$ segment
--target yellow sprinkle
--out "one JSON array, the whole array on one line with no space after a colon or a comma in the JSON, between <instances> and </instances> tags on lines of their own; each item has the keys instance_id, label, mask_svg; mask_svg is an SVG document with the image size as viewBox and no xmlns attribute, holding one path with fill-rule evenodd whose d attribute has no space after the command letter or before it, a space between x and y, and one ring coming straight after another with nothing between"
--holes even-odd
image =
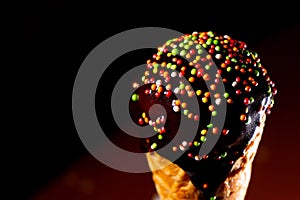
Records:
<instances>
[{"instance_id":1,"label":"yellow sprinkle","mask_svg":"<svg viewBox=\"0 0 300 200\"><path fill-rule=\"evenodd\" d=\"M203 103L207 103L208 101L209 100L205 97L203 97L202 100Z\"/></svg>"},{"instance_id":2,"label":"yellow sprinkle","mask_svg":"<svg viewBox=\"0 0 300 200\"><path fill-rule=\"evenodd\" d=\"M207 56L206 54L206 59L209 60L212 58L210 54L208 54Z\"/></svg>"},{"instance_id":3,"label":"yellow sprinkle","mask_svg":"<svg viewBox=\"0 0 300 200\"><path fill-rule=\"evenodd\" d=\"M201 135L206 135L207 131L208 130L205 129L201 130Z\"/></svg>"},{"instance_id":4,"label":"yellow sprinkle","mask_svg":"<svg viewBox=\"0 0 300 200\"><path fill-rule=\"evenodd\" d=\"M197 96L200 96L202 92L201 90L197 90L196 92Z\"/></svg>"},{"instance_id":5,"label":"yellow sprinkle","mask_svg":"<svg viewBox=\"0 0 300 200\"><path fill-rule=\"evenodd\" d=\"M187 103L184 102L181 104L182 108L185 108L183 109L187 108Z\"/></svg>"}]
</instances>

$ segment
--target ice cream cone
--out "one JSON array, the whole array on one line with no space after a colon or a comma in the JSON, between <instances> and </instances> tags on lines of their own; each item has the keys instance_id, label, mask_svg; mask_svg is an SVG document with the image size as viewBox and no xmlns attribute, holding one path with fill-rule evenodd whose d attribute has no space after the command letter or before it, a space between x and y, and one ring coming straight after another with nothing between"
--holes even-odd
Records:
<instances>
[{"instance_id":1,"label":"ice cream cone","mask_svg":"<svg viewBox=\"0 0 300 200\"><path fill-rule=\"evenodd\" d=\"M177 165L162 157L153 151L152 153L147 153L147 158L149 167L152 171L153 179L158 194L161 200L205 200L205 198L202 191L196 188L191 181L187 173ZM245 154L236 161L226 179L220 186L217 191L215 195L215 199L230 200L244 200L247 192L248 187L250 182L252 169L253 161L258 149L262 136L262 135L266 117L264 113L261 118L261 123L255 130L254 136L245 150ZM164 167L160 169L160 166L164 166Z\"/></svg>"}]
</instances>

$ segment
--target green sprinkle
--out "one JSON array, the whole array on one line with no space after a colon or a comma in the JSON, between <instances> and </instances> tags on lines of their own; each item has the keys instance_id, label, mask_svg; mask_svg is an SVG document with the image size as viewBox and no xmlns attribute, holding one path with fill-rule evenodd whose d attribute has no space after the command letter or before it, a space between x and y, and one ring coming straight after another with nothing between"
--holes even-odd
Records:
<instances>
[{"instance_id":1,"label":"green sprinkle","mask_svg":"<svg viewBox=\"0 0 300 200\"><path fill-rule=\"evenodd\" d=\"M167 68L170 68L172 65L172 63L168 63L167 66Z\"/></svg>"},{"instance_id":2,"label":"green sprinkle","mask_svg":"<svg viewBox=\"0 0 300 200\"><path fill-rule=\"evenodd\" d=\"M204 142L208 139L204 136L201 136L200 139L203 143Z\"/></svg>"},{"instance_id":3,"label":"green sprinkle","mask_svg":"<svg viewBox=\"0 0 300 200\"><path fill-rule=\"evenodd\" d=\"M201 49L200 48L197 52L199 55L203 53L203 50Z\"/></svg>"},{"instance_id":4,"label":"green sprinkle","mask_svg":"<svg viewBox=\"0 0 300 200\"><path fill-rule=\"evenodd\" d=\"M213 128L213 124L211 123L207 125L207 128Z\"/></svg>"},{"instance_id":5,"label":"green sprinkle","mask_svg":"<svg viewBox=\"0 0 300 200\"><path fill-rule=\"evenodd\" d=\"M271 106L273 106L275 102L273 98L271 101Z\"/></svg>"},{"instance_id":6,"label":"green sprinkle","mask_svg":"<svg viewBox=\"0 0 300 200\"><path fill-rule=\"evenodd\" d=\"M226 70L228 71L226 72L230 72L232 69L229 65Z\"/></svg>"},{"instance_id":7,"label":"green sprinkle","mask_svg":"<svg viewBox=\"0 0 300 200\"><path fill-rule=\"evenodd\" d=\"M179 52L179 50L175 48L173 49L172 50L172 55L174 56L178 54Z\"/></svg>"},{"instance_id":8,"label":"green sprinkle","mask_svg":"<svg viewBox=\"0 0 300 200\"><path fill-rule=\"evenodd\" d=\"M227 152L225 152L221 154L222 159L223 158L227 156Z\"/></svg>"},{"instance_id":9,"label":"green sprinkle","mask_svg":"<svg viewBox=\"0 0 300 200\"><path fill-rule=\"evenodd\" d=\"M211 196L209 200L216 200L216 196L212 197Z\"/></svg>"},{"instance_id":10,"label":"green sprinkle","mask_svg":"<svg viewBox=\"0 0 300 200\"><path fill-rule=\"evenodd\" d=\"M172 41L173 40L168 40L166 43L166 45L170 45Z\"/></svg>"},{"instance_id":11,"label":"green sprinkle","mask_svg":"<svg viewBox=\"0 0 300 200\"><path fill-rule=\"evenodd\" d=\"M179 46L181 49L184 45L185 44L181 42L179 45Z\"/></svg>"},{"instance_id":12,"label":"green sprinkle","mask_svg":"<svg viewBox=\"0 0 300 200\"><path fill-rule=\"evenodd\" d=\"M186 109L183 111L184 115L188 115L189 111L190 110Z\"/></svg>"},{"instance_id":13,"label":"green sprinkle","mask_svg":"<svg viewBox=\"0 0 300 200\"><path fill-rule=\"evenodd\" d=\"M194 36L193 35L192 40L197 40L197 38L198 37Z\"/></svg>"},{"instance_id":14,"label":"green sprinkle","mask_svg":"<svg viewBox=\"0 0 300 200\"><path fill-rule=\"evenodd\" d=\"M217 111L212 111L212 116L216 116L217 115Z\"/></svg>"},{"instance_id":15,"label":"green sprinkle","mask_svg":"<svg viewBox=\"0 0 300 200\"><path fill-rule=\"evenodd\" d=\"M137 94L133 94L131 98L133 102L134 101L138 101L139 99L139 95Z\"/></svg>"},{"instance_id":16,"label":"green sprinkle","mask_svg":"<svg viewBox=\"0 0 300 200\"><path fill-rule=\"evenodd\" d=\"M210 38L206 41L206 45L211 45L212 41L212 39Z\"/></svg>"},{"instance_id":17,"label":"green sprinkle","mask_svg":"<svg viewBox=\"0 0 300 200\"><path fill-rule=\"evenodd\" d=\"M207 44L203 43L205 44L202 44L203 48L207 48Z\"/></svg>"},{"instance_id":18,"label":"green sprinkle","mask_svg":"<svg viewBox=\"0 0 300 200\"><path fill-rule=\"evenodd\" d=\"M232 62L236 63L238 61L234 58L232 58L231 61Z\"/></svg>"},{"instance_id":19,"label":"green sprinkle","mask_svg":"<svg viewBox=\"0 0 300 200\"><path fill-rule=\"evenodd\" d=\"M248 57L249 55L250 57L251 53L249 50L245 50L245 51L247 54Z\"/></svg>"},{"instance_id":20,"label":"green sprinkle","mask_svg":"<svg viewBox=\"0 0 300 200\"><path fill-rule=\"evenodd\" d=\"M254 71L256 76L258 77L260 74L258 70L256 70Z\"/></svg>"},{"instance_id":21,"label":"green sprinkle","mask_svg":"<svg viewBox=\"0 0 300 200\"><path fill-rule=\"evenodd\" d=\"M176 70L177 66L178 65L173 64L173 66L172 64L170 68L173 70Z\"/></svg>"},{"instance_id":22,"label":"green sprinkle","mask_svg":"<svg viewBox=\"0 0 300 200\"><path fill-rule=\"evenodd\" d=\"M205 65L205 69L208 70L210 69L210 65Z\"/></svg>"},{"instance_id":23,"label":"green sprinkle","mask_svg":"<svg viewBox=\"0 0 300 200\"><path fill-rule=\"evenodd\" d=\"M194 67L191 71L191 74L194 75L197 73L196 67L195 69Z\"/></svg>"},{"instance_id":24,"label":"green sprinkle","mask_svg":"<svg viewBox=\"0 0 300 200\"><path fill-rule=\"evenodd\" d=\"M217 45L219 42L219 40L213 40L214 45Z\"/></svg>"},{"instance_id":25,"label":"green sprinkle","mask_svg":"<svg viewBox=\"0 0 300 200\"><path fill-rule=\"evenodd\" d=\"M180 56L185 56L186 55L186 51L185 50L181 50L180 52Z\"/></svg>"},{"instance_id":26,"label":"green sprinkle","mask_svg":"<svg viewBox=\"0 0 300 200\"><path fill-rule=\"evenodd\" d=\"M224 93L223 97L224 95L224 98L228 99L227 98L229 97L229 93L225 92L227 93Z\"/></svg>"},{"instance_id":27,"label":"green sprinkle","mask_svg":"<svg viewBox=\"0 0 300 200\"><path fill-rule=\"evenodd\" d=\"M214 37L214 33L212 31L208 31L210 32L207 32L207 35L210 37Z\"/></svg>"},{"instance_id":28,"label":"green sprinkle","mask_svg":"<svg viewBox=\"0 0 300 200\"><path fill-rule=\"evenodd\" d=\"M157 148L157 144L155 143L154 142L151 146L151 149L153 149Z\"/></svg>"},{"instance_id":29,"label":"green sprinkle","mask_svg":"<svg viewBox=\"0 0 300 200\"><path fill-rule=\"evenodd\" d=\"M179 89L182 90L185 88L185 84L181 83L179 86Z\"/></svg>"},{"instance_id":30,"label":"green sprinkle","mask_svg":"<svg viewBox=\"0 0 300 200\"><path fill-rule=\"evenodd\" d=\"M146 78L145 76L142 76L141 80L143 81L141 82L144 82Z\"/></svg>"},{"instance_id":31,"label":"green sprinkle","mask_svg":"<svg viewBox=\"0 0 300 200\"><path fill-rule=\"evenodd\" d=\"M197 141L194 141L193 145L194 143L194 146L199 146L201 144Z\"/></svg>"},{"instance_id":32,"label":"green sprinkle","mask_svg":"<svg viewBox=\"0 0 300 200\"><path fill-rule=\"evenodd\" d=\"M197 44L196 47L197 51L199 49L201 49L201 45Z\"/></svg>"},{"instance_id":33,"label":"green sprinkle","mask_svg":"<svg viewBox=\"0 0 300 200\"><path fill-rule=\"evenodd\" d=\"M157 74L158 70L157 68L153 68L153 70L152 70L154 74Z\"/></svg>"},{"instance_id":34,"label":"green sprinkle","mask_svg":"<svg viewBox=\"0 0 300 200\"><path fill-rule=\"evenodd\" d=\"M157 51L157 55L160 55L158 56L162 55L163 52L159 51L158 53Z\"/></svg>"},{"instance_id":35,"label":"green sprinkle","mask_svg":"<svg viewBox=\"0 0 300 200\"><path fill-rule=\"evenodd\" d=\"M158 137L159 140L162 140L163 138L163 136L159 134Z\"/></svg>"},{"instance_id":36,"label":"green sprinkle","mask_svg":"<svg viewBox=\"0 0 300 200\"><path fill-rule=\"evenodd\" d=\"M258 57L258 53L257 52L253 52L253 54L251 54L255 57L253 58L256 58Z\"/></svg>"},{"instance_id":37,"label":"green sprinkle","mask_svg":"<svg viewBox=\"0 0 300 200\"><path fill-rule=\"evenodd\" d=\"M252 97L250 97L250 103L253 103L254 102L254 98Z\"/></svg>"},{"instance_id":38,"label":"green sprinkle","mask_svg":"<svg viewBox=\"0 0 300 200\"><path fill-rule=\"evenodd\" d=\"M190 45L186 44L185 46L184 44L184 49L188 50L190 47Z\"/></svg>"},{"instance_id":39,"label":"green sprinkle","mask_svg":"<svg viewBox=\"0 0 300 200\"><path fill-rule=\"evenodd\" d=\"M158 65L160 64L157 63L153 64L154 69L155 68L158 68L160 66Z\"/></svg>"},{"instance_id":40,"label":"green sprinkle","mask_svg":"<svg viewBox=\"0 0 300 200\"><path fill-rule=\"evenodd\" d=\"M216 46L215 49L216 51L220 51L221 49L221 47L220 46Z\"/></svg>"},{"instance_id":41,"label":"green sprinkle","mask_svg":"<svg viewBox=\"0 0 300 200\"><path fill-rule=\"evenodd\" d=\"M268 91L266 92L271 93L271 88L272 87L268 86Z\"/></svg>"}]
</instances>

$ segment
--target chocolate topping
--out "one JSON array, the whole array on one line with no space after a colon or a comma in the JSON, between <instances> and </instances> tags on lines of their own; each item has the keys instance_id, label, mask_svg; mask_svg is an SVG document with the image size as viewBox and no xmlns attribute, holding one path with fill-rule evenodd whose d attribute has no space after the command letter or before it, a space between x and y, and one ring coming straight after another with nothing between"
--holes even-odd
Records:
<instances>
[{"instance_id":1,"label":"chocolate topping","mask_svg":"<svg viewBox=\"0 0 300 200\"><path fill-rule=\"evenodd\" d=\"M185 134L194 134L192 141L184 141L178 144L174 143L173 148L167 150L166 157L171 154L181 154L174 162L188 173L194 185L203 191L207 199L214 199L215 192L226 177L235 161L244 154L244 150L252 139L255 129L260 123L261 115L265 112L269 114L274 102L274 96L277 92L274 84L269 77L256 52L248 50L246 43L234 39L226 35L218 35L212 32L194 33L171 39L165 43L151 59L147 61L147 68L142 78L143 86L137 88L132 97L129 104L130 113L133 120L141 126L150 125L156 133L153 137L142 139L142 151L153 151L161 149L172 141L178 130L181 118L185 118L191 121L197 128L197 133L191 133L187 129ZM210 152L204 155L199 154L201 147L214 135L219 138ZM152 119L149 115L149 108L156 104L160 104L165 108L167 116L162 113L157 113L157 119ZM220 116L218 108L225 105L226 115L222 128L212 123L212 119ZM186 99L182 98L197 98L199 113Z\"/></svg>"}]
</instances>

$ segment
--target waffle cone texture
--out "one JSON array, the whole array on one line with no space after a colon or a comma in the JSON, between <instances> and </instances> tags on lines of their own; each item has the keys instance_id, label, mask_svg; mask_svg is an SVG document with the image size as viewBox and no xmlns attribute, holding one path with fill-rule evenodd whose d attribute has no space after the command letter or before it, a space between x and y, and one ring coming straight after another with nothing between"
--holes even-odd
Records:
<instances>
[{"instance_id":1,"label":"waffle cone texture","mask_svg":"<svg viewBox=\"0 0 300 200\"><path fill-rule=\"evenodd\" d=\"M152 177L160 200L206 200L202 191L196 188L191 181L187 173L177 165L162 157L155 152L145 154L146 155L149 167L152 171ZM261 140L265 123L266 116L262 114L260 125L256 127L253 138L245 150L245 154L236 161L226 179L219 187L215 195L218 200L244 200L246 196L247 190L250 182L253 162Z\"/></svg>"}]
</instances>

